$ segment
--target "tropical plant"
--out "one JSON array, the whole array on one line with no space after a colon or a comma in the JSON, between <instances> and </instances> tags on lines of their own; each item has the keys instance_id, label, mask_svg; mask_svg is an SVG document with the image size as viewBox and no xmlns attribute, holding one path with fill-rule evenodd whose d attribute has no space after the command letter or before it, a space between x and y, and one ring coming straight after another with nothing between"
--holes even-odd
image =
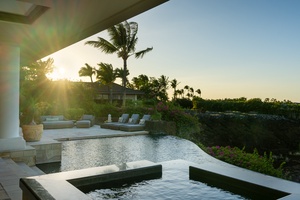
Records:
<instances>
[{"instance_id":1,"label":"tropical plant","mask_svg":"<svg viewBox=\"0 0 300 200\"><path fill-rule=\"evenodd\" d=\"M175 79L174 79L170 82L172 89L173 87L173 92L174 90L173 95L173 99L176 100L177 94L181 94L179 93L178 92L177 87L180 83Z\"/></svg>"},{"instance_id":2,"label":"tropical plant","mask_svg":"<svg viewBox=\"0 0 300 200\"><path fill-rule=\"evenodd\" d=\"M199 95L200 98L201 96L201 91L202 90L198 89L197 88L196 93L200 94Z\"/></svg>"},{"instance_id":3,"label":"tropical plant","mask_svg":"<svg viewBox=\"0 0 300 200\"><path fill-rule=\"evenodd\" d=\"M122 84L124 88L123 97L123 106L125 106L126 98L126 82L127 62L128 58L133 55L137 58L143 58L144 55L154 48L147 48L143 50L136 52L136 45L138 40L137 36L138 28L138 24L135 22L129 22L125 21L125 22L118 24L107 29L110 38L110 42L103 38L99 37L97 41L87 41L85 44L91 45L99 49L103 52L108 54L112 54L116 53L118 57L123 58L123 67L124 71L122 80Z\"/></svg>"},{"instance_id":4,"label":"tropical plant","mask_svg":"<svg viewBox=\"0 0 300 200\"><path fill-rule=\"evenodd\" d=\"M111 104L112 102L112 85L116 79L117 77L116 71L114 69L113 71L113 66L111 64L103 63L102 62L98 64L100 69L96 70L97 74L97 81L101 84L107 85L109 88L110 93L109 98Z\"/></svg>"},{"instance_id":5,"label":"tropical plant","mask_svg":"<svg viewBox=\"0 0 300 200\"><path fill-rule=\"evenodd\" d=\"M188 91L187 92L186 96L189 98L190 96L190 92L189 94L190 90L190 88L187 84L186 86L185 84L184 89Z\"/></svg>"},{"instance_id":6,"label":"tropical plant","mask_svg":"<svg viewBox=\"0 0 300 200\"><path fill-rule=\"evenodd\" d=\"M53 66L54 61L53 58L49 58L45 61L39 60L30 64L31 65L23 66L21 67L20 76L21 76L21 80L29 80L41 82L42 82L48 79L46 75L52 72L54 67Z\"/></svg>"},{"instance_id":7,"label":"tropical plant","mask_svg":"<svg viewBox=\"0 0 300 200\"><path fill-rule=\"evenodd\" d=\"M95 75L96 72L94 68L89 65L90 64L85 63L86 66L85 67L81 67L79 71L79 73L78 71L80 77L86 76L90 77L91 82L93 83L93 79L92 76Z\"/></svg>"},{"instance_id":8,"label":"tropical plant","mask_svg":"<svg viewBox=\"0 0 300 200\"><path fill-rule=\"evenodd\" d=\"M126 74L126 80L127 86L129 83L129 82L127 78L127 76L130 74L128 69L126 72L124 72L124 69L122 68L117 68L115 69L116 77L119 78L123 79L123 74L125 73Z\"/></svg>"},{"instance_id":9,"label":"tropical plant","mask_svg":"<svg viewBox=\"0 0 300 200\"><path fill-rule=\"evenodd\" d=\"M199 123L197 118L187 113L181 108L171 103L169 103L159 102L156 107L156 109L161 115L162 120L175 122L176 126L176 132L178 136L189 139L190 138L192 134L199 133L200 129L199 127Z\"/></svg>"},{"instance_id":10,"label":"tropical plant","mask_svg":"<svg viewBox=\"0 0 300 200\"><path fill-rule=\"evenodd\" d=\"M190 97L193 98L194 96L194 90L191 86L189 89L190 93Z\"/></svg>"},{"instance_id":11,"label":"tropical plant","mask_svg":"<svg viewBox=\"0 0 300 200\"><path fill-rule=\"evenodd\" d=\"M287 178L287 174L284 174L283 170L283 166L285 162L281 163L281 164L278 168L274 168L274 160L272 156L272 152L270 152L268 156L265 152L263 156L262 156L258 154L258 150L254 149L253 153L247 153L243 150L245 149L240 149L236 147L232 147L228 146L224 147L220 146L215 146L211 147L204 148L204 149L208 154L228 163L251 170L269 175L281 178Z\"/></svg>"}]
</instances>

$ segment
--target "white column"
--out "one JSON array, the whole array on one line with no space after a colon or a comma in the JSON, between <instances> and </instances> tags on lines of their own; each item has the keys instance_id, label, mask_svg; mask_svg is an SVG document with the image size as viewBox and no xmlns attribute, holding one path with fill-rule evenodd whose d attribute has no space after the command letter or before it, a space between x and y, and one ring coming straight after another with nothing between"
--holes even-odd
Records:
<instances>
[{"instance_id":1,"label":"white column","mask_svg":"<svg viewBox=\"0 0 300 200\"><path fill-rule=\"evenodd\" d=\"M2 44L0 44L0 152L21 149L25 149L26 143L24 139L19 135L19 95L20 59L20 51L19 47Z\"/></svg>"}]
</instances>

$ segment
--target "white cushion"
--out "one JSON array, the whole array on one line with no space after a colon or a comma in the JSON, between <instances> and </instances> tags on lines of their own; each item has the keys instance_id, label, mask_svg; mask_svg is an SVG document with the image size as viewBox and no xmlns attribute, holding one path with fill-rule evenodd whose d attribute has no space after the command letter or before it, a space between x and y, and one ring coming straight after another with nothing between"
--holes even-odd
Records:
<instances>
[{"instance_id":1,"label":"white cushion","mask_svg":"<svg viewBox=\"0 0 300 200\"><path fill-rule=\"evenodd\" d=\"M145 119L140 119L139 125L140 124L141 125L145 124Z\"/></svg>"},{"instance_id":2,"label":"white cushion","mask_svg":"<svg viewBox=\"0 0 300 200\"><path fill-rule=\"evenodd\" d=\"M59 121L59 117L53 117L51 118L46 118L46 121Z\"/></svg>"},{"instance_id":3,"label":"white cushion","mask_svg":"<svg viewBox=\"0 0 300 200\"><path fill-rule=\"evenodd\" d=\"M121 117L120 116L118 122L122 123L123 122L123 118Z\"/></svg>"}]
</instances>

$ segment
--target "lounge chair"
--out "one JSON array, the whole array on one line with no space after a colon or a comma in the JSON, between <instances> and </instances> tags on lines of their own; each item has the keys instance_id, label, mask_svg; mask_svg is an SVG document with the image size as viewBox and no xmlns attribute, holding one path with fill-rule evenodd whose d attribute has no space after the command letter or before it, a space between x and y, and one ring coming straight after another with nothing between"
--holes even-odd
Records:
<instances>
[{"instance_id":1,"label":"lounge chair","mask_svg":"<svg viewBox=\"0 0 300 200\"><path fill-rule=\"evenodd\" d=\"M76 123L76 127L79 128L89 128L93 126L94 126L95 122L95 117L92 115L83 115L80 120L79 119Z\"/></svg>"},{"instance_id":2,"label":"lounge chair","mask_svg":"<svg viewBox=\"0 0 300 200\"><path fill-rule=\"evenodd\" d=\"M127 123L124 123L114 124L110 126L110 129L116 130L120 130L120 127L127 124L137 124L139 120L139 114L132 114L132 116L128 119Z\"/></svg>"},{"instance_id":3,"label":"lounge chair","mask_svg":"<svg viewBox=\"0 0 300 200\"><path fill-rule=\"evenodd\" d=\"M113 129L110 127L117 126L119 124L123 124L127 122L129 118L129 114L122 114L121 118L120 116L118 122L111 122L105 123L99 126L102 128L109 129Z\"/></svg>"},{"instance_id":4,"label":"lounge chair","mask_svg":"<svg viewBox=\"0 0 300 200\"><path fill-rule=\"evenodd\" d=\"M150 120L151 118L151 116L149 115L144 115L140 120L138 124L129 124L129 123L119 126L120 130L129 132L136 131L141 131L145 129L145 125L146 121Z\"/></svg>"}]
</instances>

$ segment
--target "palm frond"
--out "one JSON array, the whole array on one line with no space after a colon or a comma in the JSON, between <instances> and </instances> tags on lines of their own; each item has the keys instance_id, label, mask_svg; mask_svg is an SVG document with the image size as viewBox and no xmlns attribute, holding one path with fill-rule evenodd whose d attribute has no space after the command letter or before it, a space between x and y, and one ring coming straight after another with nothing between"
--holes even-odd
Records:
<instances>
[{"instance_id":1,"label":"palm frond","mask_svg":"<svg viewBox=\"0 0 300 200\"><path fill-rule=\"evenodd\" d=\"M114 53L119 49L116 47L111 43L103 38L99 37L98 36L98 41L88 41L84 44L87 44L99 49L103 52L106 53L110 54Z\"/></svg>"},{"instance_id":2,"label":"palm frond","mask_svg":"<svg viewBox=\"0 0 300 200\"><path fill-rule=\"evenodd\" d=\"M146 49L135 53L135 57L138 58L143 58L144 55L152 50L153 50L153 46L152 48L148 48Z\"/></svg>"}]
</instances>

